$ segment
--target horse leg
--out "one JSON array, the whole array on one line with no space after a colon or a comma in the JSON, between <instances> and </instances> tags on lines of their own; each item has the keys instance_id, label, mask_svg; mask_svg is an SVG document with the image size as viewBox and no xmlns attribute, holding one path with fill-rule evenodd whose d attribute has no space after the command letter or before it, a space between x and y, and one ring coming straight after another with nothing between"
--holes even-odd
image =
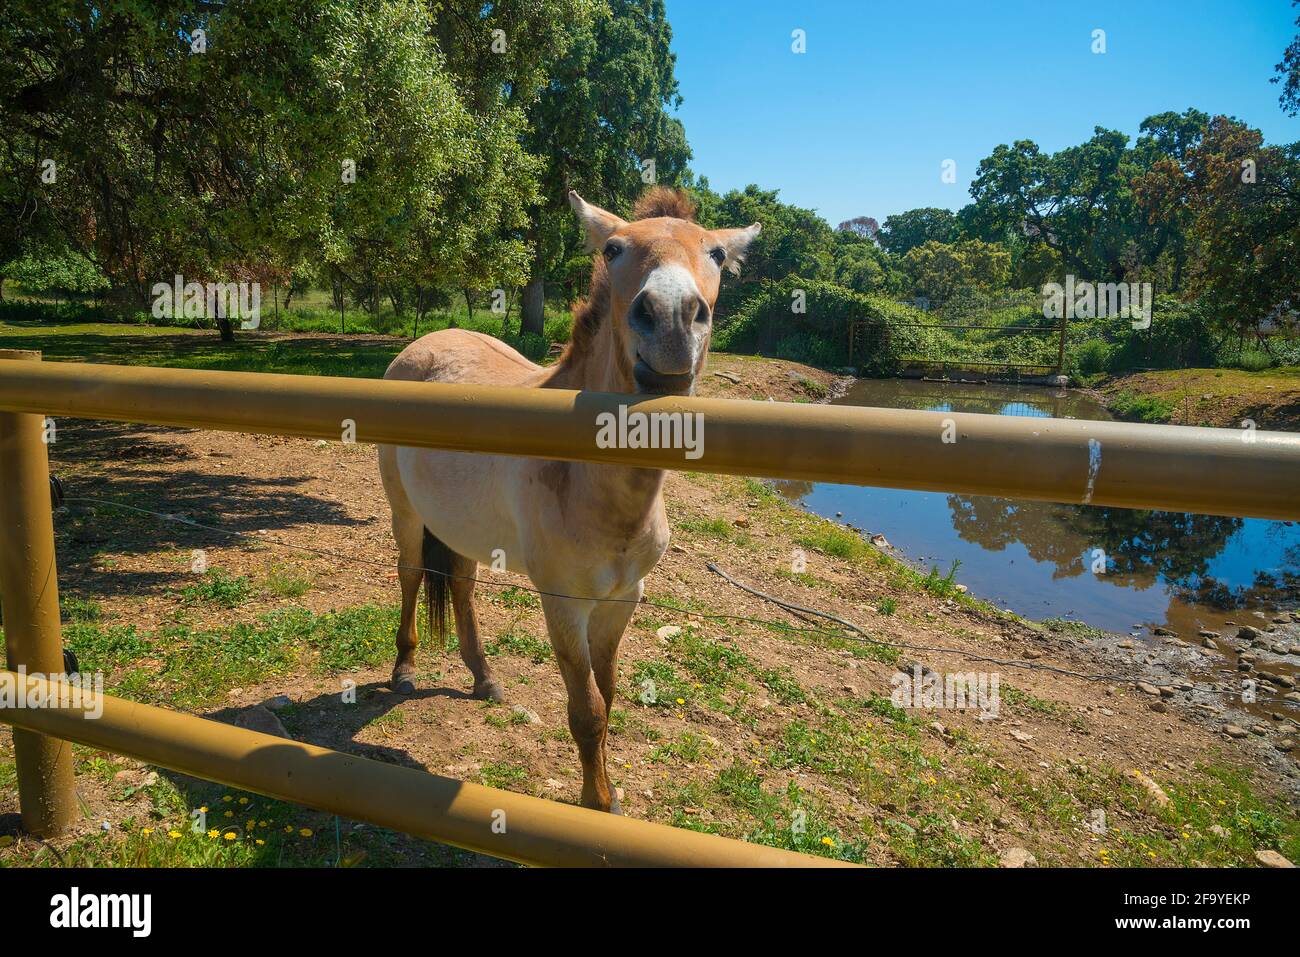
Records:
<instances>
[{"instance_id":1,"label":"horse leg","mask_svg":"<svg viewBox=\"0 0 1300 957\"><path fill-rule=\"evenodd\" d=\"M424 531L423 521L410 503L401 479L396 457L397 447L381 445L378 450L379 469L385 493L390 505L392 530L398 550L398 574L402 597L401 615L395 639L397 654L390 685L398 693L409 694L415 691L415 657L419 639L417 621L420 587L424 578L422 555Z\"/></svg>"},{"instance_id":2,"label":"horse leg","mask_svg":"<svg viewBox=\"0 0 1300 957\"><path fill-rule=\"evenodd\" d=\"M578 748L583 774L581 802L584 806L607 811L611 809L612 794L605 765L604 741L607 719L606 705L595 678L588 646L588 625L595 603L591 601L543 596L542 601L550 637L567 691L569 728Z\"/></svg>"},{"instance_id":3,"label":"horse leg","mask_svg":"<svg viewBox=\"0 0 1300 957\"><path fill-rule=\"evenodd\" d=\"M604 768L609 717L611 713L616 690L618 655L620 643L643 592L643 583L639 581L635 589L618 598L622 600L599 603L592 613L588 626L588 638L593 676L603 701L605 721L601 736L601 761ZM616 789L610 787L610 812L622 814Z\"/></svg>"},{"instance_id":4,"label":"horse leg","mask_svg":"<svg viewBox=\"0 0 1300 957\"><path fill-rule=\"evenodd\" d=\"M473 693L475 697L500 702L505 699L502 687L492 674L482 644L473 599L475 581L478 565L473 559L453 553L451 564L450 588L461 657L475 678Z\"/></svg>"},{"instance_id":5,"label":"horse leg","mask_svg":"<svg viewBox=\"0 0 1300 957\"><path fill-rule=\"evenodd\" d=\"M395 639L397 654L390 685L399 694L412 694L415 690L415 658L419 639L417 621L420 588L424 574L421 568L421 555L424 530L423 522L409 507L403 508L396 502L392 502L392 525L399 552L398 573L402 598L401 616Z\"/></svg>"}]
</instances>

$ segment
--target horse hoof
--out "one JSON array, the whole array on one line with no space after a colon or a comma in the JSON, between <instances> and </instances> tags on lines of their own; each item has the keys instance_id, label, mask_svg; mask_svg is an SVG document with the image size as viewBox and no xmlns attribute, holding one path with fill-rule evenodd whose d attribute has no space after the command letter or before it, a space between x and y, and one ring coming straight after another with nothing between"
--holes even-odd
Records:
<instances>
[{"instance_id":1,"label":"horse hoof","mask_svg":"<svg viewBox=\"0 0 1300 957\"><path fill-rule=\"evenodd\" d=\"M484 700L490 700L496 703L502 703L505 699L504 692L500 684L495 680L492 680L475 684L473 693L473 697Z\"/></svg>"},{"instance_id":2,"label":"horse hoof","mask_svg":"<svg viewBox=\"0 0 1300 957\"><path fill-rule=\"evenodd\" d=\"M612 796L609 811L612 814L622 816L623 814L620 803L617 796Z\"/></svg>"},{"instance_id":3,"label":"horse hoof","mask_svg":"<svg viewBox=\"0 0 1300 957\"><path fill-rule=\"evenodd\" d=\"M394 672L390 683L390 687L393 692L402 695L410 695L416 692L416 688L413 671Z\"/></svg>"}]
</instances>

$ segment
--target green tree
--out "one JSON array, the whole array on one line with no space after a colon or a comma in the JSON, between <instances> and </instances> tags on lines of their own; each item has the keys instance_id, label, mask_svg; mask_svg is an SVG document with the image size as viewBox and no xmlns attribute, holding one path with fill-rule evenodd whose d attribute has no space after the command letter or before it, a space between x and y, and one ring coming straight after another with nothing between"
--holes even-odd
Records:
<instances>
[{"instance_id":1,"label":"green tree","mask_svg":"<svg viewBox=\"0 0 1300 957\"><path fill-rule=\"evenodd\" d=\"M454 0L426 5L415 0L256 0L194 6L170 0L15 0L0 15L0 257L5 259L46 231L85 256L135 302L146 302L153 284L179 274L198 281L289 277L307 256L354 283L376 290L400 277L410 249L439 250L438 275L478 270L482 252L523 221L519 213L533 196L532 162L519 147L524 111L508 102L507 81L535 87L541 79L525 33L488 81L467 81L474 29L488 42L483 4ZM452 18L462 27L454 70L438 42L438 29ZM519 0L529 10L571 10L570 0ZM58 174L48 182L39 175L49 160ZM224 338L233 335L229 321L219 323Z\"/></svg>"},{"instance_id":2,"label":"green tree","mask_svg":"<svg viewBox=\"0 0 1300 957\"><path fill-rule=\"evenodd\" d=\"M1270 79L1274 83L1281 83L1283 87L1279 99L1282 109L1290 116L1294 117L1300 114L1300 15L1296 20L1297 34L1285 50L1282 59L1275 67L1276 76ZM1293 6L1300 6L1300 0L1292 0Z\"/></svg>"},{"instance_id":3,"label":"green tree","mask_svg":"<svg viewBox=\"0 0 1300 957\"><path fill-rule=\"evenodd\" d=\"M957 238L957 219L954 213L948 209L928 207L914 209L886 217L880 232L880 244L894 256L904 256L912 249L928 241L947 243Z\"/></svg>"},{"instance_id":4,"label":"green tree","mask_svg":"<svg viewBox=\"0 0 1300 957\"><path fill-rule=\"evenodd\" d=\"M542 334L545 279L567 261L580 239L565 197L571 188L604 207L625 213L650 181L670 185L681 182L690 156L683 127L669 111L680 103L670 31L663 0L609 0L608 6L567 24L573 39L565 55L548 70L548 81L528 110L528 126L522 138L527 150L544 161L539 184L540 202L533 208L527 238L533 249L533 260L522 299L522 331Z\"/></svg>"},{"instance_id":5,"label":"green tree","mask_svg":"<svg viewBox=\"0 0 1300 957\"><path fill-rule=\"evenodd\" d=\"M966 290L992 291L1005 288L1010 277L1011 255L1002 245L975 240L965 240L951 245L931 240L909 251L902 261L913 292L941 303Z\"/></svg>"}]
</instances>

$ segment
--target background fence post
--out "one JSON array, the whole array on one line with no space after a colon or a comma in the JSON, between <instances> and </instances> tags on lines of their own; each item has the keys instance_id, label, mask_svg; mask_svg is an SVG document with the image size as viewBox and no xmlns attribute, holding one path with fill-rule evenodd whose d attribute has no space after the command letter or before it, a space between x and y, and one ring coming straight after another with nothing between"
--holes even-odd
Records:
<instances>
[{"instance_id":1,"label":"background fence post","mask_svg":"<svg viewBox=\"0 0 1300 957\"><path fill-rule=\"evenodd\" d=\"M1066 344L1067 340L1067 318L1063 309L1060 325L1056 374L1060 375L1064 374L1064 368Z\"/></svg>"},{"instance_id":2,"label":"background fence post","mask_svg":"<svg viewBox=\"0 0 1300 957\"><path fill-rule=\"evenodd\" d=\"M64 674L47 448L44 439L45 417L41 414L0 412L0 602L8 667L49 676ZM71 743L15 727L13 735L22 826L27 832L41 836L57 835L73 822L76 806ZM0 349L0 358L40 361L40 352Z\"/></svg>"}]
</instances>

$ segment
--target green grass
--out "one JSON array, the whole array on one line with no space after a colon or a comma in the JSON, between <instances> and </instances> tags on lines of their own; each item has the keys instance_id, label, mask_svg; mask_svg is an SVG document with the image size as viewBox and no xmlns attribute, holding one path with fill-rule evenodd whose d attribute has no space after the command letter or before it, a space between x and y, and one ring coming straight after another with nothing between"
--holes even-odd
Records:
<instances>
[{"instance_id":1,"label":"green grass","mask_svg":"<svg viewBox=\"0 0 1300 957\"><path fill-rule=\"evenodd\" d=\"M245 603L252 595L252 584L247 576L232 576L220 569L212 568L195 584L183 587L179 592L185 602L210 602L226 608L233 608Z\"/></svg>"},{"instance_id":2,"label":"green grass","mask_svg":"<svg viewBox=\"0 0 1300 957\"><path fill-rule=\"evenodd\" d=\"M680 530L707 538L742 545L748 545L751 541L751 537L726 519L713 519L683 520L676 525Z\"/></svg>"},{"instance_id":3,"label":"green grass","mask_svg":"<svg viewBox=\"0 0 1300 957\"><path fill-rule=\"evenodd\" d=\"M1159 396L1143 395L1125 390L1113 396L1110 401L1109 408L1119 418L1151 424L1155 424L1168 422L1175 412L1175 403Z\"/></svg>"},{"instance_id":4,"label":"green grass","mask_svg":"<svg viewBox=\"0 0 1300 957\"><path fill-rule=\"evenodd\" d=\"M318 615L305 609L284 609L260 615L255 620L207 630L175 623L147 633L132 625L108 625L98 622L72 623L64 627L65 639L86 672L105 671L107 691L140 700L173 702L188 707L206 705L218 700L232 687L247 687L300 669L324 675L387 664L393 656L393 637L399 617L399 607L361 606Z\"/></svg>"},{"instance_id":5,"label":"green grass","mask_svg":"<svg viewBox=\"0 0 1300 957\"><path fill-rule=\"evenodd\" d=\"M510 631L484 644L484 651L488 656L511 655L527 658L535 663L543 663L553 658L553 650L548 640L536 637L530 634Z\"/></svg>"},{"instance_id":6,"label":"green grass","mask_svg":"<svg viewBox=\"0 0 1300 957\"><path fill-rule=\"evenodd\" d=\"M267 574L264 583L264 587L267 593L276 597L287 598L297 598L302 596L310 590L312 582L310 575L302 574L295 570L279 563L274 563Z\"/></svg>"}]
</instances>

